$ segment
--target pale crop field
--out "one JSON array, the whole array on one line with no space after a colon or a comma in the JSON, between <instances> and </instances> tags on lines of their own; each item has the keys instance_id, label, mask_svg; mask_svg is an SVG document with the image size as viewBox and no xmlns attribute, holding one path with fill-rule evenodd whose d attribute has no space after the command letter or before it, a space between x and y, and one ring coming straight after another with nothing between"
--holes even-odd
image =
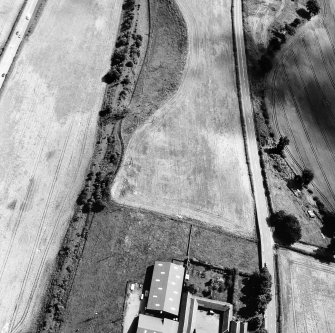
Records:
<instances>
[{"instance_id":1,"label":"pale crop field","mask_svg":"<svg viewBox=\"0 0 335 333\"><path fill-rule=\"evenodd\" d=\"M177 2L186 21L189 35L189 52L184 76L178 92L169 100L133 135L126 150L122 165L112 187L112 197L119 203L137 207L141 207L162 213L177 216L185 216L220 226L227 231L246 237L255 237L255 224L253 199L246 161L237 93L232 35L231 8L231 0L178 0Z\"/></svg>"},{"instance_id":2,"label":"pale crop field","mask_svg":"<svg viewBox=\"0 0 335 333\"><path fill-rule=\"evenodd\" d=\"M18 15L20 10L24 3L24 0L1 0L0 3L0 50L4 45L10 33L14 23Z\"/></svg>"},{"instance_id":3,"label":"pale crop field","mask_svg":"<svg viewBox=\"0 0 335 333\"><path fill-rule=\"evenodd\" d=\"M105 86L101 79L109 68L121 12L122 0L95 0L89 1L71 0L47 1L34 32L25 44L0 95L0 243L0 329L1 333L12 332L27 332L32 319L39 309L42 294L45 290L47 280L72 213L77 195L82 185L87 167L93 151L98 113L102 102Z\"/></svg>"},{"instance_id":4,"label":"pale crop field","mask_svg":"<svg viewBox=\"0 0 335 333\"><path fill-rule=\"evenodd\" d=\"M333 2L321 1L322 12L305 25L289 43L281 54L270 77L270 88L267 95L275 129L278 135L287 135L291 141L288 150L288 159L298 173L304 168L309 168L313 170L315 175L315 186L316 193L328 207L335 207L335 172L334 168L335 156L335 41L334 33L335 29L335 22L334 18L335 6Z\"/></svg>"},{"instance_id":5,"label":"pale crop field","mask_svg":"<svg viewBox=\"0 0 335 333\"><path fill-rule=\"evenodd\" d=\"M311 257L296 253L292 251L281 249L279 253L280 296L281 298L281 320L283 333L312 333L316 332L331 333L335 331L334 301L335 297L335 264L323 264Z\"/></svg>"}]
</instances>

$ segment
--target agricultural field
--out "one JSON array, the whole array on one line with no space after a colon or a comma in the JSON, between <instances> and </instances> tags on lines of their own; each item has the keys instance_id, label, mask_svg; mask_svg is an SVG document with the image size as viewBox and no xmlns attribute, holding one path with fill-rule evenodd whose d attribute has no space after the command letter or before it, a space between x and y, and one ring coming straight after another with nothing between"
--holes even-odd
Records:
<instances>
[{"instance_id":1,"label":"agricultural field","mask_svg":"<svg viewBox=\"0 0 335 333\"><path fill-rule=\"evenodd\" d=\"M335 159L335 102L334 85L335 73L334 69L335 43L334 37L335 27L334 15L335 11L335 4L331 1L319 1L321 8L320 14L305 23L280 51L276 60L274 68L269 77L267 95L268 108L273 121L274 132L278 135L286 135L291 140L287 150L287 158L296 173L300 173L303 168L311 168L316 176L313 184L314 194L320 198L328 208L335 208L335 174L333 166Z\"/></svg>"},{"instance_id":2,"label":"agricultural field","mask_svg":"<svg viewBox=\"0 0 335 333\"><path fill-rule=\"evenodd\" d=\"M1 0L0 5L0 55L10 33L14 23L25 1L23 0Z\"/></svg>"},{"instance_id":3,"label":"agricultural field","mask_svg":"<svg viewBox=\"0 0 335 333\"><path fill-rule=\"evenodd\" d=\"M63 237L67 227L93 151L98 113L103 99L105 85L101 80L110 67L110 59L114 46L121 12L122 0L107 0L87 2L65 0L61 1L47 1L33 32L25 42L0 96L0 189L0 215L2 222L0 226L1 241L0 246L0 332L19 332L36 331L30 327L38 311L45 288Z\"/></svg>"},{"instance_id":4,"label":"agricultural field","mask_svg":"<svg viewBox=\"0 0 335 333\"><path fill-rule=\"evenodd\" d=\"M165 103L130 139L121 167L112 186L112 198L119 203L137 207L141 207L166 214L186 216L222 227L226 231L250 238L255 238L254 206L245 153L236 87L235 68L233 50L231 13L231 0L200 1L190 1L177 1L188 27L189 53L182 82L176 94Z\"/></svg>"},{"instance_id":5,"label":"agricultural field","mask_svg":"<svg viewBox=\"0 0 335 333\"><path fill-rule=\"evenodd\" d=\"M281 324L283 333L318 332L330 333L335 331L334 303L335 293L335 264L323 264L311 257L287 250L279 249L279 270L280 286L281 308Z\"/></svg>"}]
</instances>

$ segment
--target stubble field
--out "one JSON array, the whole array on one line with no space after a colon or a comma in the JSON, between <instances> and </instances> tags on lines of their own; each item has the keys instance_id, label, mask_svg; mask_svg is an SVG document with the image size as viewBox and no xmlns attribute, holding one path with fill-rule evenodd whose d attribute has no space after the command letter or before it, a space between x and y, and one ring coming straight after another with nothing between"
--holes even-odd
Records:
<instances>
[{"instance_id":1,"label":"stubble field","mask_svg":"<svg viewBox=\"0 0 335 333\"><path fill-rule=\"evenodd\" d=\"M1 236L0 249L0 332L26 332L38 311L44 289L61 241L66 229L68 220L72 214L76 196L80 189L84 175L93 151L97 118L105 86L100 80L109 68L121 11L122 0L88 2L64 0L47 2L34 31L24 46L0 95L0 186L1 190L0 199Z\"/></svg>"},{"instance_id":2,"label":"stubble field","mask_svg":"<svg viewBox=\"0 0 335 333\"><path fill-rule=\"evenodd\" d=\"M270 77L270 88L267 95L268 101L273 119L274 128L278 135L287 135L291 141L288 150L288 158L297 173L306 168L312 169L315 175L314 186L316 193L329 208L335 208L335 174L333 166L335 159L335 93L335 73L334 69L335 41L334 37L335 27L334 15L335 11L335 3L326 1L319 1L322 8L320 14L304 25L290 41L279 55L274 69Z\"/></svg>"},{"instance_id":3,"label":"stubble field","mask_svg":"<svg viewBox=\"0 0 335 333\"><path fill-rule=\"evenodd\" d=\"M227 0L203 1L177 1L187 23L189 38L189 53L184 76L180 87L176 94L155 113L143 127L138 130L130 140L120 169L112 188L112 196L118 203L149 209L166 214L186 216L220 226L226 230L247 237L255 238L254 208L245 155L239 107L236 89L235 67L233 51L231 12L231 2Z\"/></svg>"},{"instance_id":4,"label":"stubble field","mask_svg":"<svg viewBox=\"0 0 335 333\"><path fill-rule=\"evenodd\" d=\"M282 316L281 321L283 333L306 333L319 332L330 333L335 331L335 321L333 304L335 296L335 264L323 264L313 258L287 250L281 249L279 252L279 273L280 277L281 309Z\"/></svg>"}]
</instances>

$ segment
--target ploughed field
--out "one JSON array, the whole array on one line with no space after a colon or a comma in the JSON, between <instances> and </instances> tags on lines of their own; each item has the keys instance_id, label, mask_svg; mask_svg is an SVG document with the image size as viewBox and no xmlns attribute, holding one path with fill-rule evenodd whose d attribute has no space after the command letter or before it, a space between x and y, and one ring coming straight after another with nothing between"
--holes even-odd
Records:
<instances>
[{"instance_id":1,"label":"ploughed field","mask_svg":"<svg viewBox=\"0 0 335 333\"><path fill-rule=\"evenodd\" d=\"M280 286L281 308L281 324L283 333L321 332L330 333L335 331L334 303L335 293L335 264L323 264L311 257L287 250L279 249L279 274Z\"/></svg>"},{"instance_id":2,"label":"ploughed field","mask_svg":"<svg viewBox=\"0 0 335 333\"><path fill-rule=\"evenodd\" d=\"M280 52L269 81L270 86L267 96L276 134L289 136L290 144L287 149L287 156L295 171L299 172L304 168L311 168L315 175L314 187L321 200L329 207L335 208L335 173L334 169L335 157L335 42L334 34L335 30L335 2L320 0L321 10L320 14L304 25Z\"/></svg>"},{"instance_id":3,"label":"ploughed field","mask_svg":"<svg viewBox=\"0 0 335 333\"><path fill-rule=\"evenodd\" d=\"M7 38L8 38L14 23L24 3L24 0L1 0L0 3L0 54L3 47L6 42Z\"/></svg>"},{"instance_id":4,"label":"ploughed field","mask_svg":"<svg viewBox=\"0 0 335 333\"><path fill-rule=\"evenodd\" d=\"M103 0L83 1L64 0L60 1L47 1L34 31L24 45L0 95L0 233L0 332L27 332L34 316L38 311L42 295L46 287L46 282L65 232L93 150L98 112L102 102L105 86L101 79L109 68L121 11L122 0Z\"/></svg>"},{"instance_id":5,"label":"ploughed field","mask_svg":"<svg viewBox=\"0 0 335 333\"><path fill-rule=\"evenodd\" d=\"M227 231L247 237L255 237L254 207L245 154L237 92L233 49L231 13L231 0L179 0L177 2L187 23L189 42L189 52L183 79L177 93L162 106L130 139L122 164L111 190L113 199L119 203L148 209L170 215L186 216L220 226Z\"/></svg>"}]
</instances>

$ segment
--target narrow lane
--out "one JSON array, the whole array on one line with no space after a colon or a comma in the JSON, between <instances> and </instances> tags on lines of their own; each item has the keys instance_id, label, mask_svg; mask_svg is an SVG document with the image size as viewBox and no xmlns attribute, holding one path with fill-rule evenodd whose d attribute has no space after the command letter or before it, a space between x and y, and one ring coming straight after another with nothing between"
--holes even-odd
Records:
<instances>
[{"instance_id":1,"label":"narrow lane","mask_svg":"<svg viewBox=\"0 0 335 333\"><path fill-rule=\"evenodd\" d=\"M245 129L247 145L247 153L249 158L251 175L256 207L257 220L259 231L261 246L261 263L263 267L265 264L274 279L275 275L273 244L274 246L271 229L268 227L266 219L269 213L264 189L258 152L258 148L252 106L250 96L250 92L247 68L243 27L242 10L242 0L235 0L234 5L234 31L236 44L237 60L238 74L240 93L242 111L245 121ZM275 287L273 283L272 290L273 299L269 304L265 316L265 326L269 333L276 333L277 328Z\"/></svg>"},{"instance_id":2,"label":"narrow lane","mask_svg":"<svg viewBox=\"0 0 335 333\"><path fill-rule=\"evenodd\" d=\"M28 0L15 27L15 32L11 35L4 51L0 59L0 91L12 64L19 48L30 25L32 17L38 4L40 0Z\"/></svg>"}]
</instances>

